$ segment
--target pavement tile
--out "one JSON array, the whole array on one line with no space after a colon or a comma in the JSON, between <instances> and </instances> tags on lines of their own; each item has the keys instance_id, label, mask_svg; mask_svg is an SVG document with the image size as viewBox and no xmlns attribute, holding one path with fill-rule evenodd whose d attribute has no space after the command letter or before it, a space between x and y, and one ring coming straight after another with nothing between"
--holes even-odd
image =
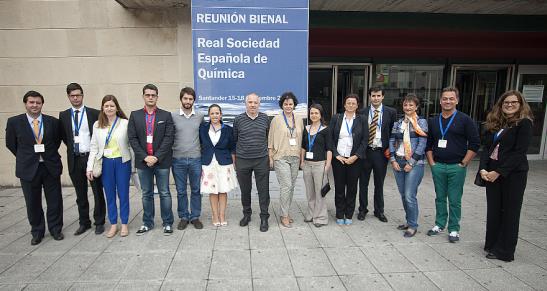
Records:
<instances>
[{"instance_id":1,"label":"pavement tile","mask_svg":"<svg viewBox=\"0 0 547 291\"><path fill-rule=\"evenodd\" d=\"M386 290L393 290L385 279L381 274L358 274L360 275L340 276L341 280L348 291L361 291L366 289L369 290L375 290L379 291Z\"/></svg>"},{"instance_id":2,"label":"pavement tile","mask_svg":"<svg viewBox=\"0 0 547 291\"><path fill-rule=\"evenodd\" d=\"M148 290L152 291L159 290L162 285L162 280L121 280L117 285L114 290L118 290L123 291L121 290L142 291L148 291Z\"/></svg>"},{"instance_id":3,"label":"pavement tile","mask_svg":"<svg viewBox=\"0 0 547 291\"><path fill-rule=\"evenodd\" d=\"M160 290L165 291L186 291L191 290L193 291L206 290L207 282L208 284L207 280L187 279L182 279L180 280L165 280L162 285Z\"/></svg>"},{"instance_id":4,"label":"pavement tile","mask_svg":"<svg viewBox=\"0 0 547 291\"><path fill-rule=\"evenodd\" d=\"M416 267L397 250L394 246L384 245L361 247L361 249L367 257L380 273L395 272L412 272L417 271Z\"/></svg>"},{"instance_id":5,"label":"pavement tile","mask_svg":"<svg viewBox=\"0 0 547 291\"><path fill-rule=\"evenodd\" d=\"M283 228L281 231L285 244L288 249L292 249L303 248L303 249L314 248L320 247L320 244L315 235L309 227L305 226L303 227Z\"/></svg>"},{"instance_id":6,"label":"pavement tile","mask_svg":"<svg viewBox=\"0 0 547 291\"><path fill-rule=\"evenodd\" d=\"M335 290L344 290L345 288L342 282L338 276L327 276L323 277L298 277L297 280L301 291L315 291L330 290L328 291Z\"/></svg>"},{"instance_id":7,"label":"pavement tile","mask_svg":"<svg viewBox=\"0 0 547 291\"><path fill-rule=\"evenodd\" d=\"M503 269L505 270L517 278L535 289L540 290L547 290L547 272L546 270L535 265L530 264L520 263L517 261L515 261L510 264L506 264Z\"/></svg>"},{"instance_id":8,"label":"pavement tile","mask_svg":"<svg viewBox=\"0 0 547 291\"><path fill-rule=\"evenodd\" d=\"M376 273L377 271L360 249L356 247L352 247L348 248L330 248L324 249L331 263L336 271L337 275L352 275L363 274Z\"/></svg>"},{"instance_id":9,"label":"pavement tile","mask_svg":"<svg viewBox=\"0 0 547 291\"><path fill-rule=\"evenodd\" d=\"M168 280L175 280L190 279L195 280L204 279L208 279L211 266L212 254L212 250L206 249L186 250L182 249L176 253L167 273L166 278Z\"/></svg>"},{"instance_id":10,"label":"pavement tile","mask_svg":"<svg viewBox=\"0 0 547 291\"><path fill-rule=\"evenodd\" d=\"M118 282L116 281L109 282L102 281L100 282L77 282L72 285L69 290L80 291L78 290L89 291L95 291L110 290L114 290L114 289Z\"/></svg>"},{"instance_id":11,"label":"pavement tile","mask_svg":"<svg viewBox=\"0 0 547 291\"><path fill-rule=\"evenodd\" d=\"M76 281L87 269L97 258L99 255L99 253L93 254L80 254L74 255L66 254L59 259L39 276L35 281L45 282L68 281Z\"/></svg>"},{"instance_id":12,"label":"pavement tile","mask_svg":"<svg viewBox=\"0 0 547 291\"><path fill-rule=\"evenodd\" d=\"M485 290L477 281L468 275L464 272L460 270L452 270L450 271L440 271L424 272L424 275L430 279L434 284L443 290L452 290L456 291L463 290Z\"/></svg>"},{"instance_id":13,"label":"pavement tile","mask_svg":"<svg viewBox=\"0 0 547 291\"><path fill-rule=\"evenodd\" d=\"M217 230L214 248L216 250L249 250L250 246L249 245L249 234L247 229L239 227L235 229L221 229Z\"/></svg>"},{"instance_id":14,"label":"pavement tile","mask_svg":"<svg viewBox=\"0 0 547 291\"><path fill-rule=\"evenodd\" d=\"M0 274L0 282L5 283L16 283L31 282L58 259L60 256L59 254L37 255L29 254L14 264L9 268Z\"/></svg>"},{"instance_id":15,"label":"pavement tile","mask_svg":"<svg viewBox=\"0 0 547 291\"><path fill-rule=\"evenodd\" d=\"M190 224L184 232L185 232L183 236L180 244L180 248L185 250L187 249L191 250L192 249L213 249L215 241L216 234L216 230L202 229L203 230L187 229L191 227Z\"/></svg>"},{"instance_id":16,"label":"pavement tile","mask_svg":"<svg viewBox=\"0 0 547 291\"><path fill-rule=\"evenodd\" d=\"M78 281L89 283L93 283L93 281L100 282L103 280L118 280L124 275L125 271L131 267L135 263L136 253L105 253L100 254L96 259L79 278Z\"/></svg>"},{"instance_id":17,"label":"pavement tile","mask_svg":"<svg viewBox=\"0 0 547 291\"><path fill-rule=\"evenodd\" d=\"M441 290L433 282L422 273L414 272L410 273L388 273L384 274L384 278L387 280L394 290L400 290L405 291L414 290L418 291L429 290Z\"/></svg>"},{"instance_id":18,"label":"pavement tile","mask_svg":"<svg viewBox=\"0 0 547 291\"><path fill-rule=\"evenodd\" d=\"M173 259L175 252L171 251L172 252L147 252L136 254L134 259L122 278L124 280L163 280Z\"/></svg>"},{"instance_id":19,"label":"pavement tile","mask_svg":"<svg viewBox=\"0 0 547 291\"><path fill-rule=\"evenodd\" d=\"M458 243L454 244L450 243L443 243L439 244L431 244L429 245L441 255L459 268L464 270L471 269L492 268L496 266L489 260L485 258L485 254L486 255L480 246L474 243Z\"/></svg>"},{"instance_id":20,"label":"pavement tile","mask_svg":"<svg viewBox=\"0 0 547 291\"><path fill-rule=\"evenodd\" d=\"M334 224L336 223L331 223L330 225L324 226L318 228L310 224L311 229L315 235L321 247L330 248L351 247L356 245L344 230Z\"/></svg>"},{"instance_id":21,"label":"pavement tile","mask_svg":"<svg viewBox=\"0 0 547 291\"><path fill-rule=\"evenodd\" d=\"M56 283L33 284L29 284L23 289L26 290L37 290L35 291L54 290L56 291L61 290L69 290L73 283L71 282L58 282Z\"/></svg>"},{"instance_id":22,"label":"pavement tile","mask_svg":"<svg viewBox=\"0 0 547 291\"><path fill-rule=\"evenodd\" d=\"M521 291L526 290L533 290L533 288L516 278L506 271L500 268L494 268L492 269L487 269L467 270L465 271L468 275L472 277L477 281L484 287L489 290L517 290Z\"/></svg>"},{"instance_id":23,"label":"pavement tile","mask_svg":"<svg viewBox=\"0 0 547 291\"><path fill-rule=\"evenodd\" d=\"M252 279L246 279L240 278L242 279L213 279L208 281L207 287L207 291L217 291L236 290L241 291L252 290Z\"/></svg>"},{"instance_id":24,"label":"pavement tile","mask_svg":"<svg viewBox=\"0 0 547 291\"><path fill-rule=\"evenodd\" d=\"M281 277L282 278L276 277L278 278L257 278L253 279L253 291L286 291L299 290L298 283L296 278L288 277L287 278Z\"/></svg>"},{"instance_id":25,"label":"pavement tile","mask_svg":"<svg viewBox=\"0 0 547 291\"><path fill-rule=\"evenodd\" d=\"M250 248L254 250L259 249L266 249L270 248L274 249L281 248L285 248L285 244L283 238L279 229L271 229L266 232L249 232L249 238Z\"/></svg>"},{"instance_id":26,"label":"pavement tile","mask_svg":"<svg viewBox=\"0 0 547 291\"><path fill-rule=\"evenodd\" d=\"M288 249L289 257L296 277L307 277L328 276L332 276L337 275L329 260L323 250L324 249L316 248L314 249Z\"/></svg>"},{"instance_id":27,"label":"pavement tile","mask_svg":"<svg viewBox=\"0 0 547 291\"><path fill-rule=\"evenodd\" d=\"M247 278L251 278L250 250L214 250L213 255L209 279L224 279Z\"/></svg>"},{"instance_id":28,"label":"pavement tile","mask_svg":"<svg viewBox=\"0 0 547 291\"><path fill-rule=\"evenodd\" d=\"M292 269L287 251L284 247L279 249L251 250L251 254L252 274L253 279L258 278L287 277L294 277L293 269Z\"/></svg>"},{"instance_id":29,"label":"pavement tile","mask_svg":"<svg viewBox=\"0 0 547 291\"><path fill-rule=\"evenodd\" d=\"M24 290L24 288L28 285L26 284L0 284L0 290L3 291L15 291Z\"/></svg>"},{"instance_id":30,"label":"pavement tile","mask_svg":"<svg viewBox=\"0 0 547 291\"><path fill-rule=\"evenodd\" d=\"M396 245L395 247L409 260L421 271L432 271L455 270L458 268L445 258L438 254L434 249L429 246L425 244L413 244L411 245Z\"/></svg>"}]
</instances>

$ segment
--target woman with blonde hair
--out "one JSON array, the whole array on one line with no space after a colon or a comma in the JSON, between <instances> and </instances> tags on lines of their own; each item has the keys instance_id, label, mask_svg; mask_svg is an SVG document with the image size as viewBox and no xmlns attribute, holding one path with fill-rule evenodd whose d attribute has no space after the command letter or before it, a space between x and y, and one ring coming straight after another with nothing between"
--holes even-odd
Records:
<instances>
[{"instance_id":1,"label":"woman with blonde hair","mask_svg":"<svg viewBox=\"0 0 547 291\"><path fill-rule=\"evenodd\" d=\"M94 169L95 163L102 163L100 179L101 177L105 193L107 204L108 216L111 226L110 230L107 232L106 237L111 238L116 235L117 231L118 212L116 200L117 195L120 205L120 211L121 227L120 236L124 237L128 235L129 201L129 183L131 172L131 155L127 132L127 127L128 121L115 96L111 95L107 95L102 99L101 106L101 110L97 122L95 122L90 147L90 154L87 166L87 176L90 181L97 177L98 173Z\"/></svg>"},{"instance_id":2,"label":"woman with blonde hair","mask_svg":"<svg viewBox=\"0 0 547 291\"><path fill-rule=\"evenodd\" d=\"M514 261L514 253L517 246L520 215L529 167L526 156L532 135L532 123L533 117L529 106L519 91L511 90L504 93L497 101L493 108L487 116L485 126L488 132L485 138L485 147L481 157L477 178L481 177L486 187L487 209L486 236L484 248L487 253L486 258L507 261Z\"/></svg>"}]
</instances>

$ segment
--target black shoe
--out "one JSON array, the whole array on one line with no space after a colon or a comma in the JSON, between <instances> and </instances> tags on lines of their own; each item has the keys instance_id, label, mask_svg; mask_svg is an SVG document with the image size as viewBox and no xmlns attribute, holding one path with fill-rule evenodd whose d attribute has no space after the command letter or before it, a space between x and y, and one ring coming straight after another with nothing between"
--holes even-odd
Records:
<instances>
[{"instance_id":1,"label":"black shoe","mask_svg":"<svg viewBox=\"0 0 547 291\"><path fill-rule=\"evenodd\" d=\"M185 219L181 219L177 226L178 231L179 230L183 230L187 227L189 222Z\"/></svg>"},{"instance_id":2,"label":"black shoe","mask_svg":"<svg viewBox=\"0 0 547 291\"><path fill-rule=\"evenodd\" d=\"M322 227L323 225L324 227L324 224L318 223L314 223L314 226L318 228Z\"/></svg>"},{"instance_id":3,"label":"black shoe","mask_svg":"<svg viewBox=\"0 0 547 291\"><path fill-rule=\"evenodd\" d=\"M31 245L38 245L40 242L41 244L41 242L43 238L43 236L33 236L31 240Z\"/></svg>"},{"instance_id":4,"label":"black shoe","mask_svg":"<svg viewBox=\"0 0 547 291\"><path fill-rule=\"evenodd\" d=\"M400 225L396 228L399 230L406 230L410 227L406 224L401 224L403 225Z\"/></svg>"},{"instance_id":5,"label":"black shoe","mask_svg":"<svg viewBox=\"0 0 547 291\"><path fill-rule=\"evenodd\" d=\"M80 225L78 229L75 231L74 235L77 236L78 236L84 233L89 229L92 227L90 226L88 226Z\"/></svg>"},{"instance_id":6,"label":"black shoe","mask_svg":"<svg viewBox=\"0 0 547 291\"><path fill-rule=\"evenodd\" d=\"M59 241L64 239L64 236L62 232L56 232L58 233L53 233L52 235L54 240L55 240Z\"/></svg>"},{"instance_id":7,"label":"black shoe","mask_svg":"<svg viewBox=\"0 0 547 291\"><path fill-rule=\"evenodd\" d=\"M269 227L268 221L269 220L264 218L262 219L261 220L260 227L260 231L263 232L267 232Z\"/></svg>"},{"instance_id":8,"label":"black shoe","mask_svg":"<svg viewBox=\"0 0 547 291\"><path fill-rule=\"evenodd\" d=\"M362 211L361 210L358 214L357 219L361 221L364 221L366 217L366 212Z\"/></svg>"},{"instance_id":9,"label":"black shoe","mask_svg":"<svg viewBox=\"0 0 547 291\"><path fill-rule=\"evenodd\" d=\"M382 213L378 213L380 214L375 214L375 218L376 216L380 221L385 223L389 221L387 220L386 216Z\"/></svg>"},{"instance_id":10,"label":"black shoe","mask_svg":"<svg viewBox=\"0 0 547 291\"><path fill-rule=\"evenodd\" d=\"M493 253L488 253L486 256L486 258L491 259L495 259L507 262L510 262L514 260L514 258L501 258L496 255Z\"/></svg>"},{"instance_id":11,"label":"black shoe","mask_svg":"<svg viewBox=\"0 0 547 291\"><path fill-rule=\"evenodd\" d=\"M100 234L104 233L105 227L104 229L104 225L97 225L95 229L95 233L96 235L100 235Z\"/></svg>"},{"instance_id":12,"label":"black shoe","mask_svg":"<svg viewBox=\"0 0 547 291\"><path fill-rule=\"evenodd\" d=\"M313 219L304 219L304 222L307 223L313 222Z\"/></svg>"},{"instance_id":13,"label":"black shoe","mask_svg":"<svg viewBox=\"0 0 547 291\"><path fill-rule=\"evenodd\" d=\"M413 237L416 233L417 231L418 230L409 228L404 232L403 236L407 238Z\"/></svg>"},{"instance_id":14,"label":"black shoe","mask_svg":"<svg viewBox=\"0 0 547 291\"><path fill-rule=\"evenodd\" d=\"M251 220L251 216L249 215L245 215L240 221L240 223L239 223L241 227L247 226Z\"/></svg>"},{"instance_id":15,"label":"black shoe","mask_svg":"<svg viewBox=\"0 0 547 291\"><path fill-rule=\"evenodd\" d=\"M201 221L198 219L194 219L196 220L192 220L191 222L197 230L198 229L203 229L203 225Z\"/></svg>"}]
</instances>

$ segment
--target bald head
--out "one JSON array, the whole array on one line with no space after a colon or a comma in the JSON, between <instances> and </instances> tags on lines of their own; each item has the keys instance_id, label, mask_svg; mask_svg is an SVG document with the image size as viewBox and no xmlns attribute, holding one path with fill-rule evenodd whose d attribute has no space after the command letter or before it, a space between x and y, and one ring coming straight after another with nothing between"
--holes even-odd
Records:
<instances>
[{"instance_id":1,"label":"bald head","mask_svg":"<svg viewBox=\"0 0 547 291\"><path fill-rule=\"evenodd\" d=\"M251 93L246 96L245 100L246 110L248 115L254 116L258 114L258 110L260 105L260 97L255 93Z\"/></svg>"}]
</instances>

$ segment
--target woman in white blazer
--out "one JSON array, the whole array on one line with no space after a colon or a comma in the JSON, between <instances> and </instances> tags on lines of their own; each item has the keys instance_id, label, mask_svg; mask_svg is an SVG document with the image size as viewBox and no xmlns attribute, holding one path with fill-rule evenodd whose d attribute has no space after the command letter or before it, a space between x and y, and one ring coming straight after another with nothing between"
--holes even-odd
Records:
<instances>
[{"instance_id":1,"label":"woman in white blazer","mask_svg":"<svg viewBox=\"0 0 547 291\"><path fill-rule=\"evenodd\" d=\"M127 132L128 119L120 107L116 97L112 95L106 95L102 100L100 113L97 122L95 122L90 147L90 154L87 166L87 176L89 180L94 180L93 170L95 163L102 163L102 173L101 177L107 202L108 215L111 227L106 235L109 239L116 235L117 231L118 211L116 201L116 191L120 205L120 211L121 227L120 236L124 237L129 234L128 226L129 208L129 183L131 172L131 155Z\"/></svg>"}]
</instances>

